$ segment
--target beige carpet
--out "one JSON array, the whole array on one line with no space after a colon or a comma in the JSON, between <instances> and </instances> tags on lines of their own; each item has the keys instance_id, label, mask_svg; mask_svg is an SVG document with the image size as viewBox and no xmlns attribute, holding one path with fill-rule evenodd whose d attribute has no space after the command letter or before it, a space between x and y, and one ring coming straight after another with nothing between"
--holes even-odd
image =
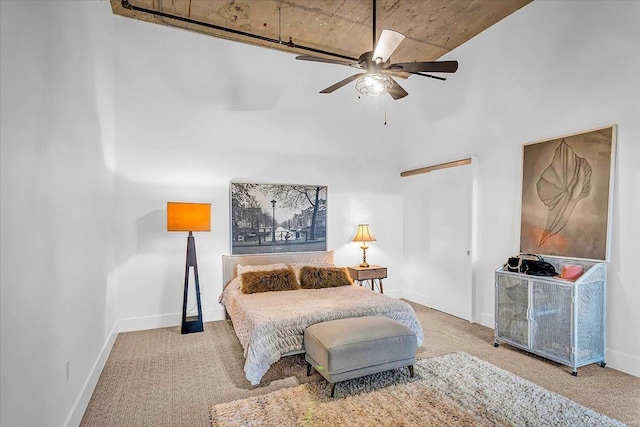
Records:
<instances>
[{"instance_id":1,"label":"beige carpet","mask_svg":"<svg viewBox=\"0 0 640 427\"><path fill-rule=\"evenodd\" d=\"M322 379L317 373L306 378L306 367L302 355L287 357L274 364L264 377L261 385L252 387L244 377L242 349L229 323L224 321L206 323L204 333L181 335L178 327L119 334L83 418L82 426L209 426L209 408L213 405L268 393L276 390ZM575 401L596 411L634 426L640 425L640 379L609 368L590 365L578 369L578 378L570 375L571 368L541 359L503 345L494 349L492 329L467 322L417 304L412 304L423 326L425 333L425 345L419 349L418 358L438 356L461 351L477 357Z\"/></svg>"},{"instance_id":2,"label":"beige carpet","mask_svg":"<svg viewBox=\"0 0 640 427\"><path fill-rule=\"evenodd\" d=\"M328 384L322 381L279 390L263 395L216 405L211 408L212 427L249 426L341 426L364 427L374 425L403 426L471 426L579 426L622 427L622 423L605 416L463 352L416 361L414 378L410 378L407 369L389 371L339 383L336 387L336 397L332 400Z\"/></svg>"}]
</instances>

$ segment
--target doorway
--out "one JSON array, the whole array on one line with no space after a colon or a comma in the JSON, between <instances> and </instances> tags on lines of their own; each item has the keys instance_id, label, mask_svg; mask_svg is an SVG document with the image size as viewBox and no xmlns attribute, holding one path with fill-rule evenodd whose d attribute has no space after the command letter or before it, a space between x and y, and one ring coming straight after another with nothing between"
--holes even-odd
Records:
<instances>
[{"instance_id":1,"label":"doorway","mask_svg":"<svg viewBox=\"0 0 640 427\"><path fill-rule=\"evenodd\" d=\"M435 170L431 172L407 177L404 184L404 243L405 265L405 287L416 301L424 305L469 321L473 321L473 277L473 229L472 220L475 210L475 166L474 159L468 164Z\"/></svg>"}]
</instances>

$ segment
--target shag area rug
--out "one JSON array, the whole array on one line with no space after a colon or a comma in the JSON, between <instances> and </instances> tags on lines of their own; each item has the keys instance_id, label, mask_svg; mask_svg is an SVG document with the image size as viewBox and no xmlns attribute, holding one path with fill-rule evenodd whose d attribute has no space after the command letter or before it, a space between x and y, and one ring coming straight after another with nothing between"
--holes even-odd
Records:
<instances>
[{"instance_id":1,"label":"shag area rug","mask_svg":"<svg viewBox=\"0 0 640 427\"><path fill-rule=\"evenodd\" d=\"M460 352L434 358L418 360L415 366L415 377L411 379L406 368L381 373L339 383L335 388L336 398L330 398L330 387L325 380L279 390L263 395L216 405L210 409L212 426L470 426L623 426L623 424L470 355Z\"/></svg>"}]
</instances>

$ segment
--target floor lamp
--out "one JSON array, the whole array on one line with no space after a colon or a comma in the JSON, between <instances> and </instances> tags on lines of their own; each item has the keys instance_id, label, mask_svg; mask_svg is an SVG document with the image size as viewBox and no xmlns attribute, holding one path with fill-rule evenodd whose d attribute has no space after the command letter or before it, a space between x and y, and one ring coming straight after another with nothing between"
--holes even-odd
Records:
<instances>
[{"instance_id":1,"label":"floor lamp","mask_svg":"<svg viewBox=\"0 0 640 427\"><path fill-rule=\"evenodd\" d=\"M202 203L193 203L167 202L167 231L179 231L183 232L188 231L186 262L184 282L184 291L182 315L181 333L185 334L199 332L203 332L203 324L200 291L196 256L194 231L210 231L210 220L211 216L210 211L211 205ZM187 317L187 304L189 281L189 269L193 267L195 282L195 288L197 303L197 316L193 316Z\"/></svg>"}]
</instances>

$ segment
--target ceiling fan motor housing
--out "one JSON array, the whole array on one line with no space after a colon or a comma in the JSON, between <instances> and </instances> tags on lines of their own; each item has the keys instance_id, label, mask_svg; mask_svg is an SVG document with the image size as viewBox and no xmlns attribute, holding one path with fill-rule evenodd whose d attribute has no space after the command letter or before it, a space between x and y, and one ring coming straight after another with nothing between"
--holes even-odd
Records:
<instances>
[{"instance_id":1,"label":"ceiling fan motor housing","mask_svg":"<svg viewBox=\"0 0 640 427\"><path fill-rule=\"evenodd\" d=\"M390 59L383 63L378 57L378 61L375 61L373 57L373 51L369 51L364 53L359 57L358 62L361 68L367 71L367 73L378 74L386 67L390 64Z\"/></svg>"}]
</instances>

